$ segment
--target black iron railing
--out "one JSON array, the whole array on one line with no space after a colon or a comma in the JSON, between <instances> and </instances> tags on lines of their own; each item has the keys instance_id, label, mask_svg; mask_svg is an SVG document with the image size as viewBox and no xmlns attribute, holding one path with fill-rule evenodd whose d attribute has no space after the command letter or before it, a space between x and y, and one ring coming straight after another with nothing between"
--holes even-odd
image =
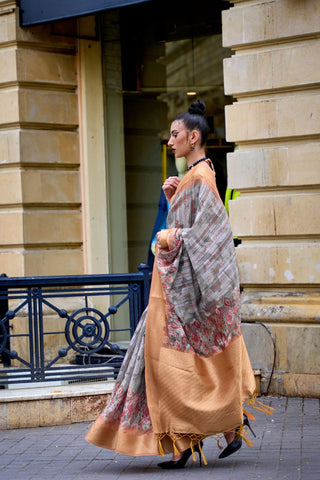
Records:
<instances>
[{"instance_id":1,"label":"black iron railing","mask_svg":"<svg viewBox=\"0 0 320 480\"><path fill-rule=\"evenodd\" d=\"M141 264L137 273L125 274L8 278L2 274L0 278L0 388L10 387L11 384L26 384L44 382L73 383L81 381L92 381L116 378L128 343L132 336L140 317L148 302L151 274L147 265Z\"/></svg>"}]
</instances>

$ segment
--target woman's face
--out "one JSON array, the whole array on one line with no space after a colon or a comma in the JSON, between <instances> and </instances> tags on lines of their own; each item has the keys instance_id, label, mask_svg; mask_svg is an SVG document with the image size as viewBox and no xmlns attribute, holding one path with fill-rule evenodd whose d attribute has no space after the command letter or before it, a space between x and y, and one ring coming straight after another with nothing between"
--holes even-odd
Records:
<instances>
[{"instance_id":1,"label":"woman's face","mask_svg":"<svg viewBox=\"0 0 320 480\"><path fill-rule=\"evenodd\" d=\"M168 146L171 147L172 151L176 157L185 157L190 151L191 144L189 138L189 133L186 129L183 121L179 120L175 120L171 125L170 133L170 137L168 142Z\"/></svg>"}]
</instances>

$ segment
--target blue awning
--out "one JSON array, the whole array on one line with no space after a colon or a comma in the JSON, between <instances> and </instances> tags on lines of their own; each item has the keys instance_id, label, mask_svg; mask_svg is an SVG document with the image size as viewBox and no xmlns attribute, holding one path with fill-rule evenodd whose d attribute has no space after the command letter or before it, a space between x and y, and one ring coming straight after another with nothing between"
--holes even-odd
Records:
<instances>
[{"instance_id":1,"label":"blue awning","mask_svg":"<svg viewBox=\"0 0 320 480\"><path fill-rule=\"evenodd\" d=\"M20 22L21 26L27 26L75 17L88 15L110 9L112 9L149 1L151 0L20 0Z\"/></svg>"}]
</instances>

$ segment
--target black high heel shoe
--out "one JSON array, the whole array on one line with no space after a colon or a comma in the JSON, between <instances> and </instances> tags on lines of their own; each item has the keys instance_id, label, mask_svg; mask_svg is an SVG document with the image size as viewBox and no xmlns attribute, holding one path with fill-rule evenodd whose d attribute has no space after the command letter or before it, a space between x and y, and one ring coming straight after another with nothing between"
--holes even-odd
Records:
<instances>
[{"instance_id":1,"label":"black high heel shoe","mask_svg":"<svg viewBox=\"0 0 320 480\"><path fill-rule=\"evenodd\" d=\"M192 452L191 448L189 448L183 452L182 456L179 460L175 461L167 461L158 463L158 467L165 469L179 469L184 468L188 460L192 454ZM195 452L197 452L199 456L200 467L202 464L201 454L198 443L196 444L193 448ZM200 443L202 449L203 444L202 440Z\"/></svg>"},{"instance_id":2,"label":"black high heel shoe","mask_svg":"<svg viewBox=\"0 0 320 480\"><path fill-rule=\"evenodd\" d=\"M244 414L243 413L244 421L243 425L248 427L254 437L256 438L256 436L253 430L250 425L248 418L246 414Z\"/></svg>"},{"instance_id":3,"label":"black high heel shoe","mask_svg":"<svg viewBox=\"0 0 320 480\"><path fill-rule=\"evenodd\" d=\"M235 437L233 441L229 443L219 456L218 458L221 459L226 457L234 453L241 448L242 444L242 439L239 433L240 431L240 427L236 427L238 428L235 431ZM243 415L243 425L248 427L253 435L255 438L256 436L251 427L249 423L248 417L244 414Z\"/></svg>"}]
</instances>

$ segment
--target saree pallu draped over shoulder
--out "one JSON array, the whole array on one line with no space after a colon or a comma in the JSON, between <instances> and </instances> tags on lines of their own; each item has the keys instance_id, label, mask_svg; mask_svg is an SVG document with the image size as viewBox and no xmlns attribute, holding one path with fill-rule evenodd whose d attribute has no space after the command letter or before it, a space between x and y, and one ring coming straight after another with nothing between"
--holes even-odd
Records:
<instances>
[{"instance_id":1,"label":"saree pallu draped over shoulder","mask_svg":"<svg viewBox=\"0 0 320 480\"><path fill-rule=\"evenodd\" d=\"M187 173L181 181L171 202L167 222L167 229L161 231L159 241L161 246L156 253L148 308L143 314L131 342L107 406L88 432L86 439L95 445L129 455L152 455L182 451L206 437L235 429L243 423L243 403L253 395L255 390L255 379L241 331L239 280L233 238L227 213L217 191L214 172L203 162Z\"/></svg>"}]
</instances>

